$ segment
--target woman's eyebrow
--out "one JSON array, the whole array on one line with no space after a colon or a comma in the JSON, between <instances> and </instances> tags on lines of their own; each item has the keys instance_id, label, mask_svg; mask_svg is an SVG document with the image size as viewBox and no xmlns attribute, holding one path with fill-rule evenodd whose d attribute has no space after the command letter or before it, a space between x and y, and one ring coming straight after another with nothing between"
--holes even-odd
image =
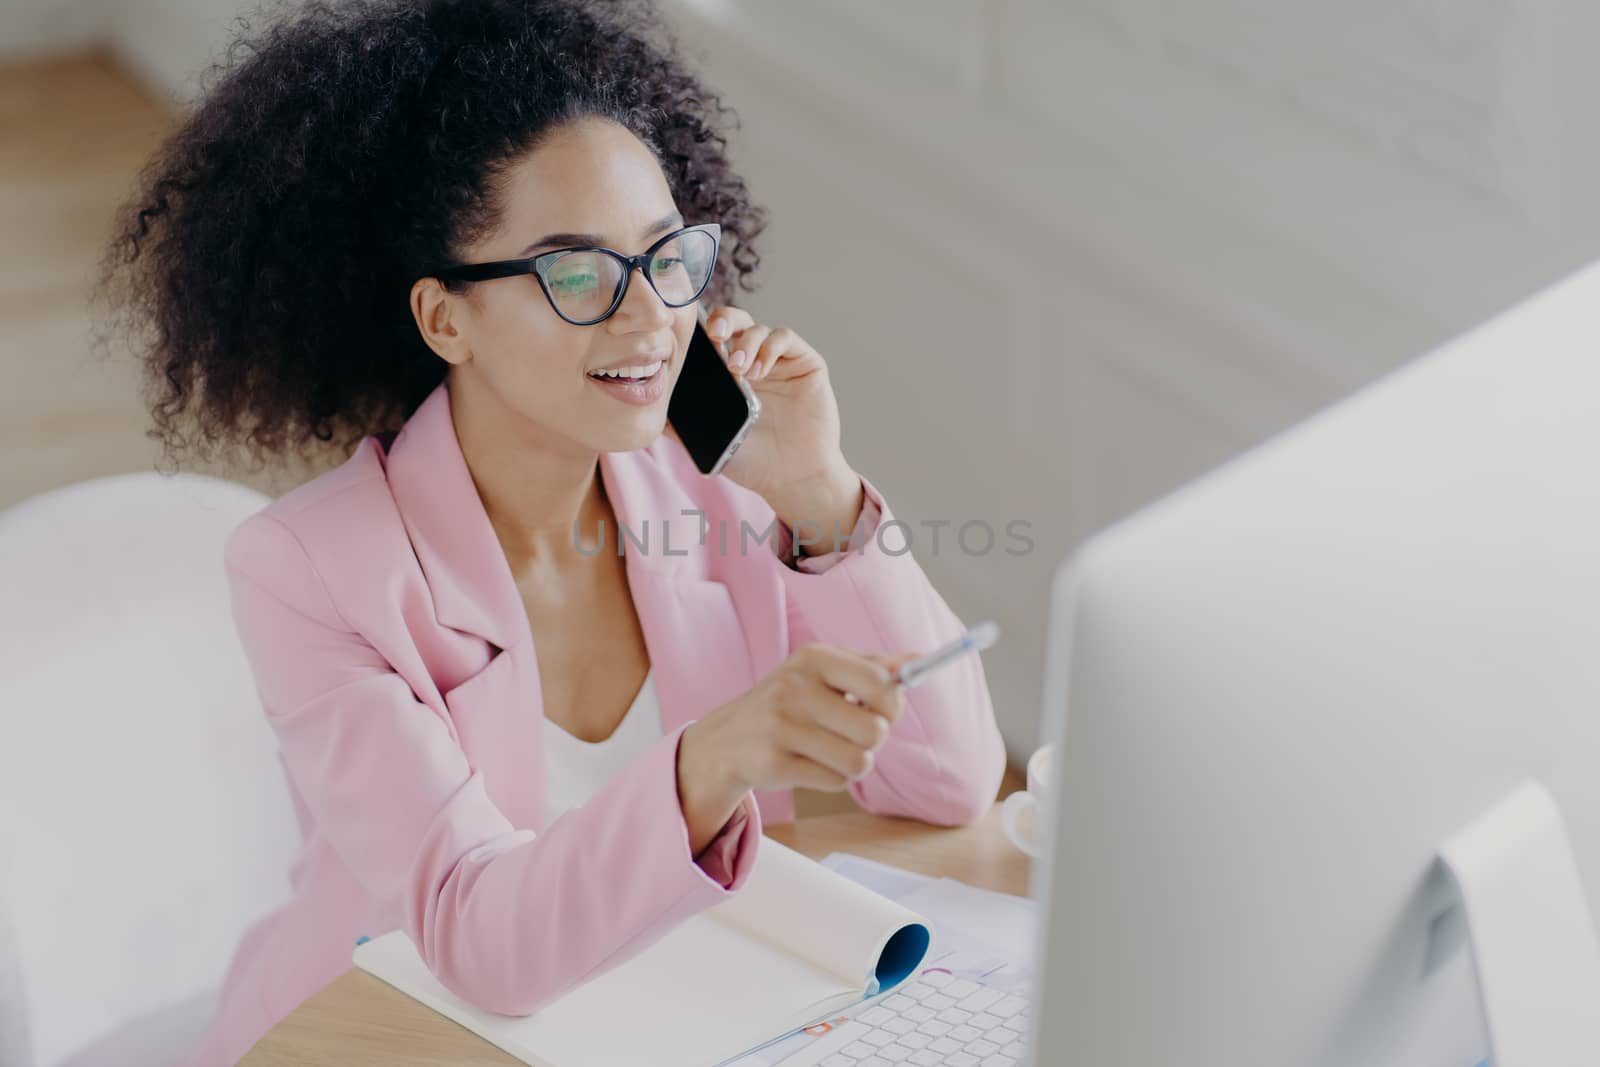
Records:
<instances>
[{"instance_id":1,"label":"woman's eyebrow","mask_svg":"<svg viewBox=\"0 0 1600 1067\"><path fill-rule=\"evenodd\" d=\"M525 256L535 249L549 245L572 245L595 246L603 245L605 238L601 234L564 232L548 234L525 247L519 255ZM681 213L674 211L647 227L641 237L648 238L674 227L683 225L683 218Z\"/></svg>"}]
</instances>

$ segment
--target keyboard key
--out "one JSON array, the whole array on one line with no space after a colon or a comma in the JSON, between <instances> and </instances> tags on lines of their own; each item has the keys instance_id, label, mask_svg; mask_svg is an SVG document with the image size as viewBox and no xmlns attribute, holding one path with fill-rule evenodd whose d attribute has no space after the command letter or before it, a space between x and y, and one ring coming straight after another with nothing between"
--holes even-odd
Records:
<instances>
[{"instance_id":1,"label":"keyboard key","mask_svg":"<svg viewBox=\"0 0 1600 1067\"><path fill-rule=\"evenodd\" d=\"M946 971L934 971L922 975L919 979L935 989L947 986L955 977Z\"/></svg>"},{"instance_id":2,"label":"keyboard key","mask_svg":"<svg viewBox=\"0 0 1600 1067\"><path fill-rule=\"evenodd\" d=\"M966 1047L966 1051L981 1057L991 1055L999 1051L999 1046L987 1040L980 1039L970 1042Z\"/></svg>"},{"instance_id":3,"label":"keyboard key","mask_svg":"<svg viewBox=\"0 0 1600 1067\"><path fill-rule=\"evenodd\" d=\"M940 1037L930 1043L928 1049L942 1055L947 1055L961 1050L962 1044L947 1037Z\"/></svg>"},{"instance_id":4,"label":"keyboard key","mask_svg":"<svg viewBox=\"0 0 1600 1067\"><path fill-rule=\"evenodd\" d=\"M918 1032L937 1037L947 1034L952 1029L952 1025L935 1019L924 1022L918 1026Z\"/></svg>"},{"instance_id":5,"label":"keyboard key","mask_svg":"<svg viewBox=\"0 0 1600 1067\"><path fill-rule=\"evenodd\" d=\"M1022 1034L1008 1027L1000 1027L986 1033L987 1038L1003 1045L1022 1039Z\"/></svg>"},{"instance_id":6,"label":"keyboard key","mask_svg":"<svg viewBox=\"0 0 1600 1067\"><path fill-rule=\"evenodd\" d=\"M958 1006L966 1010L977 1012L983 1011L1003 998L1003 993L999 990L991 988L980 988L969 994L958 1002Z\"/></svg>"},{"instance_id":7,"label":"keyboard key","mask_svg":"<svg viewBox=\"0 0 1600 1067\"><path fill-rule=\"evenodd\" d=\"M913 1050L896 1043L880 1049L878 1055L891 1062L901 1062L909 1058Z\"/></svg>"},{"instance_id":8,"label":"keyboard key","mask_svg":"<svg viewBox=\"0 0 1600 1067\"><path fill-rule=\"evenodd\" d=\"M891 1063L877 1055L873 1055L864 1060L860 1061L859 1067L891 1067Z\"/></svg>"},{"instance_id":9,"label":"keyboard key","mask_svg":"<svg viewBox=\"0 0 1600 1067\"><path fill-rule=\"evenodd\" d=\"M933 1040L928 1035L913 1031L913 1032L901 1034L898 1039L898 1043L902 1044L914 1050L923 1049Z\"/></svg>"},{"instance_id":10,"label":"keyboard key","mask_svg":"<svg viewBox=\"0 0 1600 1067\"><path fill-rule=\"evenodd\" d=\"M965 1052L958 1052L953 1054L945 1061L948 1067L975 1067L980 1063L979 1058Z\"/></svg>"},{"instance_id":11,"label":"keyboard key","mask_svg":"<svg viewBox=\"0 0 1600 1067\"><path fill-rule=\"evenodd\" d=\"M833 1053L821 1061L819 1067L856 1067L857 1061L840 1053Z\"/></svg>"},{"instance_id":12,"label":"keyboard key","mask_svg":"<svg viewBox=\"0 0 1600 1067\"><path fill-rule=\"evenodd\" d=\"M1023 998L1013 995L1002 999L988 1009L990 1013L1002 1018L1010 1018L1023 1010L1027 1003Z\"/></svg>"},{"instance_id":13,"label":"keyboard key","mask_svg":"<svg viewBox=\"0 0 1600 1067\"><path fill-rule=\"evenodd\" d=\"M963 1025L954 1027L948 1036L955 1040L965 1043L975 1040L982 1037L981 1032L969 1026Z\"/></svg>"},{"instance_id":14,"label":"keyboard key","mask_svg":"<svg viewBox=\"0 0 1600 1067\"><path fill-rule=\"evenodd\" d=\"M903 1015L914 1022L919 1023L924 1022L934 1017L935 1013L924 1005L919 1004L906 1010Z\"/></svg>"},{"instance_id":15,"label":"keyboard key","mask_svg":"<svg viewBox=\"0 0 1600 1067\"><path fill-rule=\"evenodd\" d=\"M980 1067L1014 1067L1016 1060L1012 1057L1000 1053L996 1053L981 1061Z\"/></svg>"},{"instance_id":16,"label":"keyboard key","mask_svg":"<svg viewBox=\"0 0 1600 1067\"><path fill-rule=\"evenodd\" d=\"M861 1041L853 1041L843 1047L840 1051L856 1060L862 1059L872 1054L875 1050L873 1046L866 1044Z\"/></svg>"},{"instance_id":17,"label":"keyboard key","mask_svg":"<svg viewBox=\"0 0 1600 1067\"><path fill-rule=\"evenodd\" d=\"M955 1006L955 999L942 993L935 993L924 999L922 1004L932 1010L937 1011Z\"/></svg>"},{"instance_id":18,"label":"keyboard key","mask_svg":"<svg viewBox=\"0 0 1600 1067\"><path fill-rule=\"evenodd\" d=\"M870 1045L878 1047L893 1043L894 1039L894 1035L881 1030L874 1030L862 1036L862 1040Z\"/></svg>"},{"instance_id":19,"label":"keyboard key","mask_svg":"<svg viewBox=\"0 0 1600 1067\"><path fill-rule=\"evenodd\" d=\"M909 1019L902 1017L895 1017L882 1024L881 1028L897 1035L908 1034L916 1029L916 1023Z\"/></svg>"},{"instance_id":20,"label":"keyboard key","mask_svg":"<svg viewBox=\"0 0 1600 1067\"><path fill-rule=\"evenodd\" d=\"M879 1026L889 1020L897 1017L894 1013L881 1004L873 1006L856 1017L862 1022L874 1026Z\"/></svg>"},{"instance_id":21,"label":"keyboard key","mask_svg":"<svg viewBox=\"0 0 1600 1067\"><path fill-rule=\"evenodd\" d=\"M902 1012L908 1008L914 1006L916 1002L900 993L896 993L891 995L882 1002L883 1006L896 1013Z\"/></svg>"},{"instance_id":22,"label":"keyboard key","mask_svg":"<svg viewBox=\"0 0 1600 1067\"><path fill-rule=\"evenodd\" d=\"M945 987L943 992L947 995L960 999L965 997L980 988L979 984L967 979L956 979Z\"/></svg>"},{"instance_id":23,"label":"keyboard key","mask_svg":"<svg viewBox=\"0 0 1600 1067\"><path fill-rule=\"evenodd\" d=\"M967 1023L972 1014L961 1009L952 1007L940 1012L937 1017L941 1020L956 1025Z\"/></svg>"},{"instance_id":24,"label":"keyboard key","mask_svg":"<svg viewBox=\"0 0 1600 1067\"><path fill-rule=\"evenodd\" d=\"M969 1020L970 1025L985 1032L1000 1026L1002 1021L997 1017L985 1012L980 1011Z\"/></svg>"},{"instance_id":25,"label":"keyboard key","mask_svg":"<svg viewBox=\"0 0 1600 1067\"><path fill-rule=\"evenodd\" d=\"M945 1062L942 1056L924 1049L913 1054L907 1062L918 1067L940 1067Z\"/></svg>"},{"instance_id":26,"label":"keyboard key","mask_svg":"<svg viewBox=\"0 0 1600 1067\"><path fill-rule=\"evenodd\" d=\"M1025 1049L1023 1042L1019 1041L1015 1041L1005 1047L1001 1050L1004 1054L1019 1058L1023 1056Z\"/></svg>"},{"instance_id":27,"label":"keyboard key","mask_svg":"<svg viewBox=\"0 0 1600 1067\"><path fill-rule=\"evenodd\" d=\"M934 992L933 987L920 980L910 980L902 985L898 991L913 1000L920 1000Z\"/></svg>"}]
</instances>

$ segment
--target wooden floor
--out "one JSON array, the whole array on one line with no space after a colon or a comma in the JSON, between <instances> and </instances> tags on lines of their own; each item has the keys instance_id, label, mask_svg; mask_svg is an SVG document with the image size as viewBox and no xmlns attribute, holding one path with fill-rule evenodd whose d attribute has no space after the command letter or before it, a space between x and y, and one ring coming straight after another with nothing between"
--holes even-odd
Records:
<instances>
[{"instance_id":1,"label":"wooden floor","mask_svg":"<svg viewBox=\"0 0 1600 1067\"><path fill-rule=\"evenodd\" d=\"M150 421L141 397L140 371L131 355L109 361L91 351L87 294L109 237L114 209L132 192L138 171L177 117L105 55L78 53L0 63L0 234L0 421L0 509L40 491L97 476L152 468L160 447L145 434ZM278 476L245 476L224 468L196 464L182 468L229 477L273 494L289 487Z\"/></svg>"},{"instance_id":2,"label":"wooden floor","mask_svg":"<svg viewBox=\"0 0 1600 1067\"><path fill-rule=\"evenodd\" d=\"M145 434L150 422L142 397L141 372L130 356L106 362L90 350L91 322L86 297L107 241L114 209L132 192L138 171L178 118L106 55L91 52L0 63L0 234L0 395L0 509L41 491L102 475L152 469L160 447ZM282 475L253 475L215 466L187 463L183 469L228 477L275 496L308 475L304 470ZM853 809L848 795L802 793L797 804L802 815ZM1008 774L1002 795L1022 786L1022 776L1014 767Z\"/></svg>"}]
</instances>

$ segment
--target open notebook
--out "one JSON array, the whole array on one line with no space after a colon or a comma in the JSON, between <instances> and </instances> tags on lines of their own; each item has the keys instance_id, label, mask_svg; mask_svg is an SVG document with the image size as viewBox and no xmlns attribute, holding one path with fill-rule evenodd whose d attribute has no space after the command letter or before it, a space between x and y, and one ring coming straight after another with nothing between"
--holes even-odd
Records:
<instances>
[{"instance_id":1,"label":"open notebook","mask_svg":"<svg viewBox=\"0 0 1600 1067\"><path fill-rule=\"evenodd\" d=\"M534 1067L615 1067L620 1064L649 1064L653 1067L713 1067L895 985L915 971L931 947L932 930L917 914L768 838L762 839L752 876L738 893L678 925L640 954L581 985L529 1017L506 1016L477 1009L447 990L429 971L405 931L392 931L355 948L354 963Z\"/></svg>"}]
</instances>

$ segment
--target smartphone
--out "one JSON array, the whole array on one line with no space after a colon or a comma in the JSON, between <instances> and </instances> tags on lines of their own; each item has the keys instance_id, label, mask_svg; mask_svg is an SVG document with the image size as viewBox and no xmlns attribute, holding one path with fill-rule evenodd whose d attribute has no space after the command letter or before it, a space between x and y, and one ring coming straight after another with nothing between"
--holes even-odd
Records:
<instances>
[{"instance_id":1,"label":"smartphone","mask_svg":"<svg viewBox=\"0 0 1600 1067\"><path fill-rule=\"evenodd\" d=\"M702 473L709 476L720 473L758 420L761 404L751 386L727 367L723 356L704 328L709 312L702 303L682 368L669 401L668 420Z\"/></svg>"}]
</instances>

